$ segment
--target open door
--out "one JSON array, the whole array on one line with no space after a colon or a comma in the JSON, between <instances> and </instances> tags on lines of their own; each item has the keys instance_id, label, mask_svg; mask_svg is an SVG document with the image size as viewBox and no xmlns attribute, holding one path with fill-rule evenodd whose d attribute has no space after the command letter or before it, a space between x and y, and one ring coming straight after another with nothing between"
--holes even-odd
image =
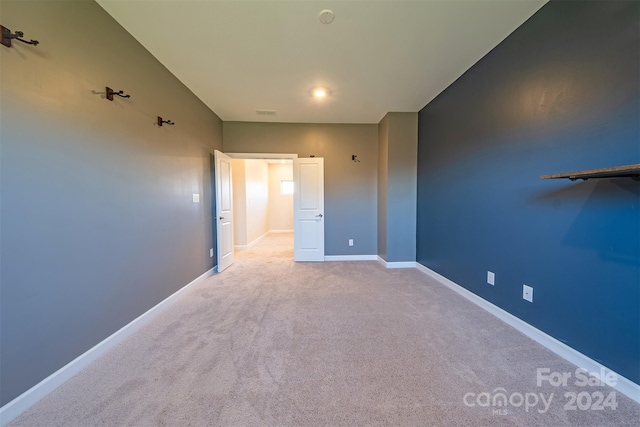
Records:
<instances>
[{"instance_id":1,"label":"open door","mask_svg":"<svg viewBox=\"0 0 640 427\"><path fill-rule=\"evenodd\" d=\"M294 197L294 261L324 261L325 252L324 247L324 158L295 158L293 162Z\"/></svg>"},{"instance_id":2,"label":"open door","mask_svg":"<svg viewBox=\"0 0 640 427\"><path fill-rule=\"evenodd\" d=\"M216 150L214 151L215 161L216 208L217 248L217 271L221 272L234 262L233 216L232 174L231 158Z\"/></svg>"}]
</instances>

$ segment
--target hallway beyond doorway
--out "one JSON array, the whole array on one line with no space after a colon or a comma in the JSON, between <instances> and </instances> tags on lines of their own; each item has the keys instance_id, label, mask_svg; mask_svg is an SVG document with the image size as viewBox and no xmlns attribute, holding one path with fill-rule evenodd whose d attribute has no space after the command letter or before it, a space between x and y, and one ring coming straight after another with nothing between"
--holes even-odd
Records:
<instances>
[{"instance_id":1,"label":"hallway beyond doorway","mask_svg":"<svg viewBox=\"0 0 640 427\"><path fill-rule=\"evenodd\" d=\"M294 249L294 236L292 232L286 232L280 233L268 232L253 245L246 249L235 249L235 256L237 261L248 262L270 258L273 262L280 261L293 261Z\"/></svg>"}]
</instances>

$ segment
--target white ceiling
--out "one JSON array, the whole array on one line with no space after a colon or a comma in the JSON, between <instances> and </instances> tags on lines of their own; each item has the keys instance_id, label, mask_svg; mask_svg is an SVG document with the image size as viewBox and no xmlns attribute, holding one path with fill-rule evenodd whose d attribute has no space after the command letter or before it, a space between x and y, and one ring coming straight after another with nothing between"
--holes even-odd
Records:
<instances>
[{"instance_id":1,"label":"white ceiling","mask_svg":"<svg viewBox=\"0 0 640 427\"><path fill-rule=\"evenodd\" d=\"M387 112L417 112L538 10L548 0L541 0L305 1L129 0L97 0L99 4L224 121L300 122L305 123L378 123ZM318 15L323 9L331 9L336 15L332 24L319 23ZM330 96L322 100L313 99L310 91L320 85L330 90ZM257 115L256 109L277 110L277 116Z\"/></svg>"}]
</instances>

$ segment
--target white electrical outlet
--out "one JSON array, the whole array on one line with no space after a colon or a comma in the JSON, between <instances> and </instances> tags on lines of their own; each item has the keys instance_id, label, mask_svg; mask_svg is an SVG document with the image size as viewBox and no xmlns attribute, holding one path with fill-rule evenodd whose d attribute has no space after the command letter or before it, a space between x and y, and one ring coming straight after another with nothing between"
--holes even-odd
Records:
<instances>
[{"instance_id":1,"label":"white electrical outlet","mask_svg":"<svg viewBox=\"0 0 640 427\"><path fill-rule=\"evenodd\" d=\"M348 242L349 246L353 246L354 244L354 243L353 239L349 239Z\"/></svg>"},{"instance_id":2,"label":"white electrical outlet","mask_svg":"<svg viewBox=\"0 0 640 427\"><path fill-rule=\"evenodd\" d=\"M213 255L213 248L211 248L209 252L209 255L212 259Z\"/></svg>"},{"instance_id":3,"label":"white electrical outlet","mask_svg":"<svg viewBox=\"0 0 640 427\"><path fill-rule=\"evenodd\" d=\"M200 201L200 195L198 194L193 194L193 199L192 197L193 203L199 203Z\"/></svg>"},{"instance_id":4,"label":"white electrical outlet","mask_svg":"<svg viewBox=\"0 0 640 427\"><path fill-rule=\"evenodd\" d=\"M525 285L523 285L523 299L527 300L525 301L533 302L533 288L529 286Z\"/></svg>"},{"instance_id":5,"label":"white electrical outlet","mask_svg":"<svg viewBox=\"0 0 640 427\"><path fill-rule=\"evenodd\" d=\"M489 271L487 271L487 283L491 285L495 285L495 275L493 272Z\"/></svg>"}]
</instances>

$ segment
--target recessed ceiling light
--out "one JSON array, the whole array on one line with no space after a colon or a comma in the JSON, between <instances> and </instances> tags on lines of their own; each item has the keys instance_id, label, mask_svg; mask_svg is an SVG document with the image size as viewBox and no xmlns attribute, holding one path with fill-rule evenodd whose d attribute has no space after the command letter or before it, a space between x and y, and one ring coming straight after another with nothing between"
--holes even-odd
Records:
<instances>
[{"instance_id":1,"label":"recessed ceiling light","mask_svg":"<svg viewBox=\"0 0 640 427\"><path fill-rule=\"evenodd\" d=\"M316 88L318 89L314 89L313 92L314 97L318 98L322 98L327 96L327 92L326 89L322 88Z\"/></svg>"}]
</instances>

